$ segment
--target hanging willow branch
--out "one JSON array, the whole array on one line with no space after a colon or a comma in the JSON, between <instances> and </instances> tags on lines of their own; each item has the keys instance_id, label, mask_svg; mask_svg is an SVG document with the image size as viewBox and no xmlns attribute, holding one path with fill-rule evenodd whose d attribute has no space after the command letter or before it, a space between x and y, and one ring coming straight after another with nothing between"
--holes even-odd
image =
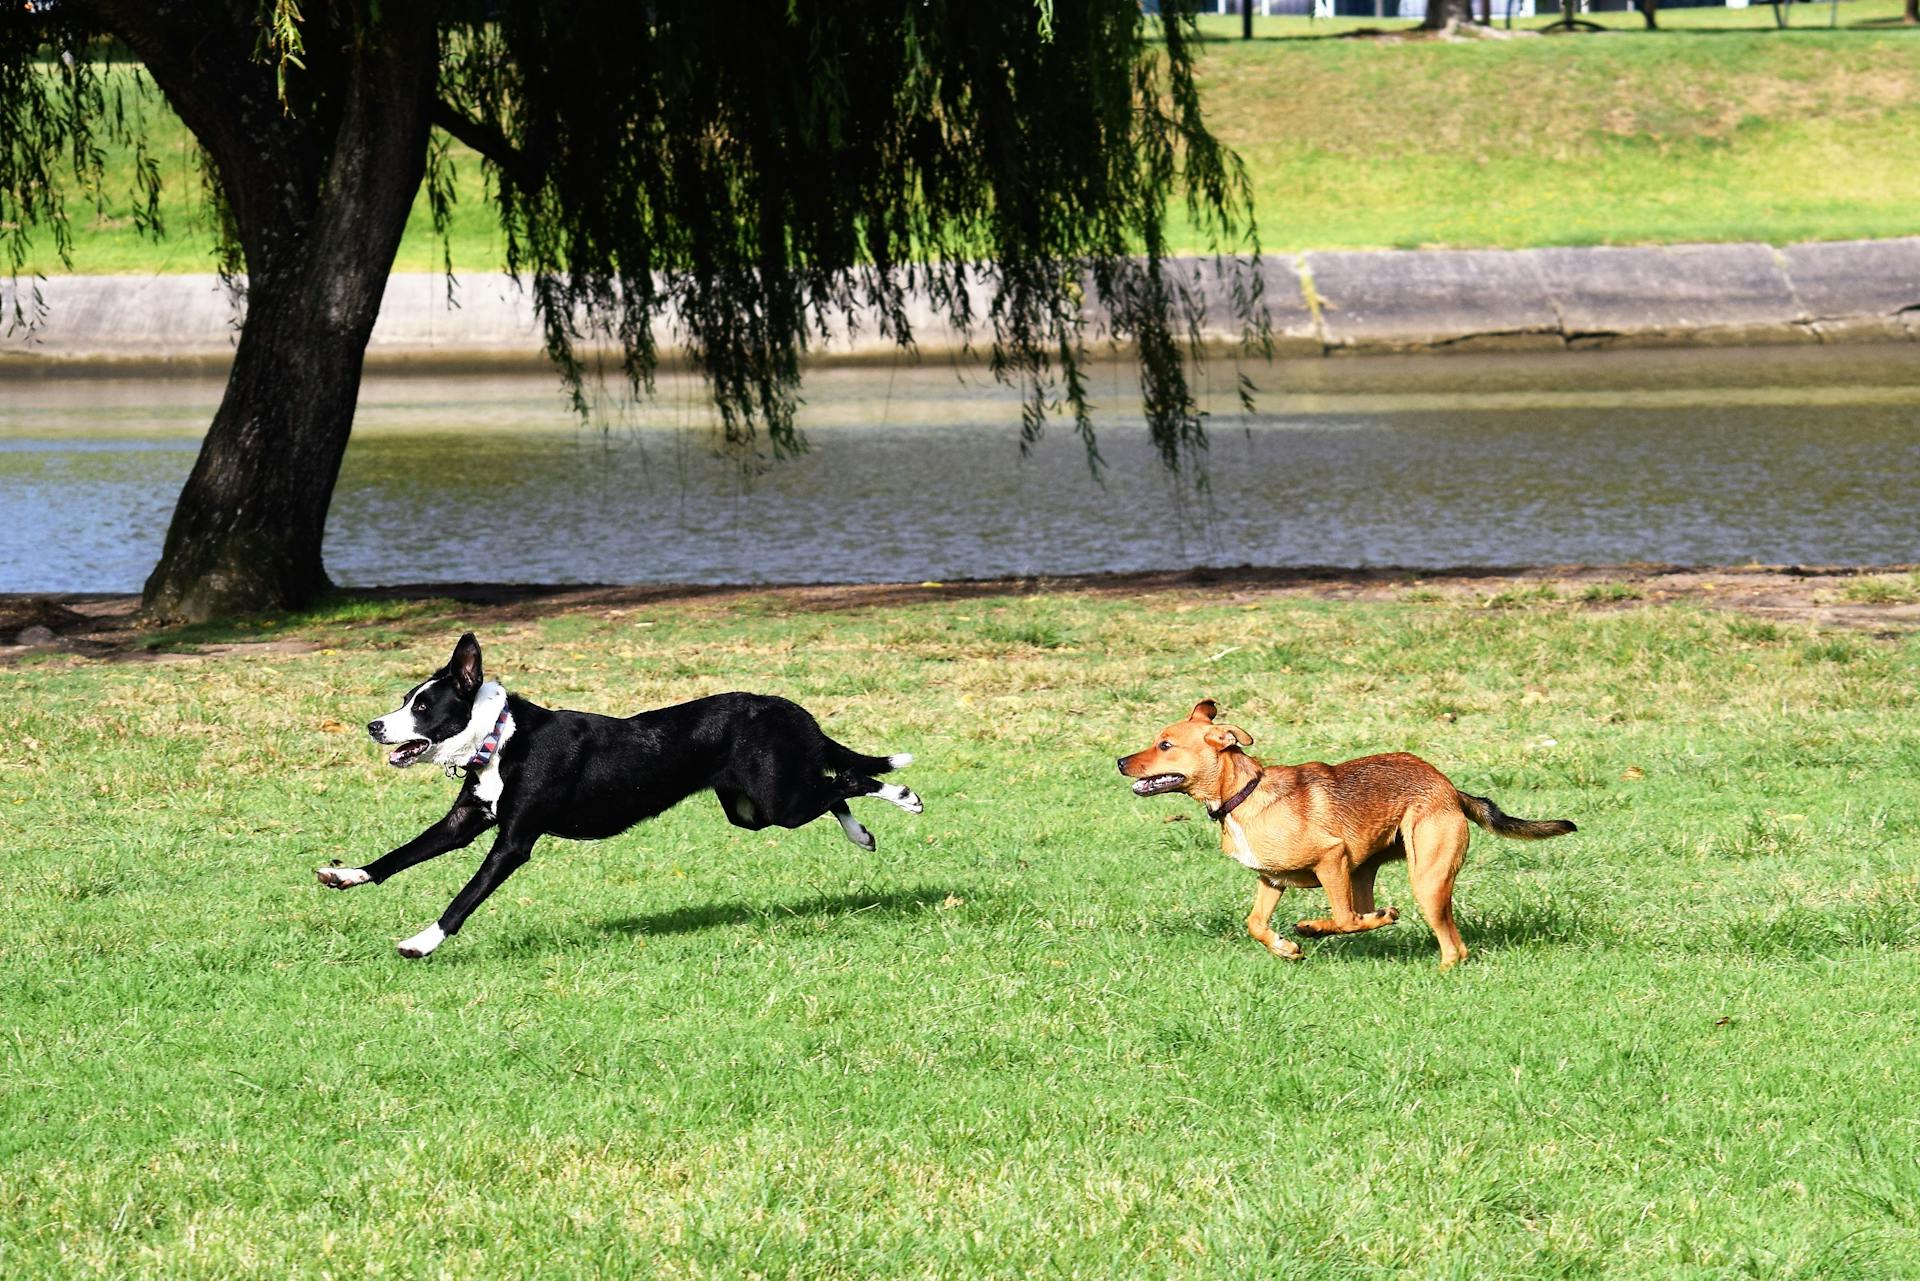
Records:
<instances>
[{"instance_id":1,"label":"hanging willow branch","mask_svg":"<svg viewBox=\"0 0 1920 1281\"><path fill-rule=\"evenodd\" d=\"M1245 255L1217 267L1250 351L1264 348L1266 332L1248 181L1240 162L1206 130L1194 76L1195 30L1179 0L1145 16L1137 0L913 0L441 0L434 125L479 155L504 230L508 268L529 287L550 353L583 413L585 353L610 344L635 392L651 391L662 336L673 334L709 378L727 447L749 456L802 449L794 424L803 358L831 335L863 326L910 348L916 306L984 339L992 374L1021 390L1023 444L1064 411L1099 467L1086 369L1094 339L1115 338L1138 353L1148 424L1161 461L1176 472L1196 466L1206 445L1205 420L1192 386L1204 308L1195 266L1168 257L1167 218L1184 217L1216 252ZM145 24L149 46L179 49L167 92L181 88L201 33L248 27L247 48L275 91L281 119L239 122L281 139L303 201L324 200L322 160L354 51L385 38L391 12L382 5L306 5L290 0L148 6L104 0L65 0L45 10L0 4L0 241L15 275L25 262L29 228L49 228L62 261L71 255L63 190L100 196L102 136L140 146L140 129L107 109L97 59L122 26ZM224 274L261 273L260 246L297 243L305 224L278 229L262 206L276 188L202 163ZM439 142L424 159L430 211L444 238L453 196L453 154ZM140 218L157 231L159 168L141 159ZM211 89L192 104L195 133L205 136L222 99Z\"/></svg>"},{"instance_id":2,"label":"hanging willow branch","mask_svg":"<svg viewBox=\"0 0 1920 1281\"><path fill-rule=\"evenodd\" d=\"M1196 461L1206 437L1188 371L1197 354L1203 303L1194 280L1167 260L1166 220L1173 205L1220 249L1255 249L1248 183L1240 162L1206 132L1194 79L1192 19L1174 4L1147 18L1134 0L1047 0L1038 8L963 0L770 0L760 3L651 3L636 22L630 4L503 2L493 22L448 33L436 123L479 153L491 172L512 271L529 282L549 350L582 408L583 345L615 343L635 391L650 390L660 332L670 325L710 380L728 447L782 455L804 446L793 427L803 355L837 329L865 323L903 346L913 344L910 303L919 298L956 327L987 326L993 375L1023 389L1023 442L1035 440L1051 414L1064 408L1099 466L1085 376L1089 314L1105 313L1113 336L1137 347L1151 436L1163 462L1177 471ZM1242 261L1229 293L1256 344L1265 334L1257 273Z\"/></svg>"}]
</instances>

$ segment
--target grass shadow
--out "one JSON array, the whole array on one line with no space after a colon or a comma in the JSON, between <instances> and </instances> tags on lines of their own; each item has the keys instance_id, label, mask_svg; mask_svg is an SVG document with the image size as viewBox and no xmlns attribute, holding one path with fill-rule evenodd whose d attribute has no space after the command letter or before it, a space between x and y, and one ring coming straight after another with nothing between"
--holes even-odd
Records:
<instances>
[{"instance_id":1,"label":"grass shadow","mask_svg":"<svg viewBox=\"0 0 1920 1281\"><path fill-rule=\"evenodd\" d=\"M1456 909L1461 935L1470 953L1504 951L1556 945L1587 946L1608 932L1595 914L1572 903L1549 903L1502 911L1481 912ZM1429 927L1412 904L1383 895L1382 901L1401 908L1397 924L1358 934L1307 939L1293 933L1293 917L1277 911L1274 924L1279 933L1300 943L1308 953L1371 959L1432 962L1438 956L1438 945ZM1246 939L1242 915L1224 912L1205 921L1203 927L1216 934L1253 944ZM1166 921L1169 932L1191 933L1195 924L1190 917L1186 922Z\"/></svg>"},{"instance_id":2,"label":"grass shadow","mask_svg":"<svg viewBox=\"0 0 1920 1281\"><path fill-rule=\"evenodd\" d=\"M1587 947L1606 931L1596 915L1577 905L1557 902L1489 912L1455 909L1460 932L1470 954L1501 952L1562 945ZM1438 945L1425 921L1410 904L1394 904L1401 907L1401 916L1396 925L1360 934L1316 941L1357 956L1378 959L1432 960L1438 956Z\"/></svg>"},{"instance_id":3,"label":"grass shadow","mask_svg":"<svg viewBox=\"0 0 1920 1281\"><path fill-rule=\"evenodd\" d=\"M775 924L789 920L837 918L872 912L902 915L937 906L957 891L950 887L921 886L902 890L819 895L789 903L735 901L688 906L661 912L606 919L592 924L600 932L659 936L693 933L709 929L744 924Z\"/></svg>"}]
</instances>

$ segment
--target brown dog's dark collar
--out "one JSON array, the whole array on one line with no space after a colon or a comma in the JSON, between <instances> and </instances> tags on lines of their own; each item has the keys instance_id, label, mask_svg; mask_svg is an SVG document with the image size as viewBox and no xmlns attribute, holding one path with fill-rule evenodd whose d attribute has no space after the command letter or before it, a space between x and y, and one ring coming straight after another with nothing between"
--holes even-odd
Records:
<instances>
[{"instance_id":1,"label":"brown dog's dark collar","mask_svg":"<svg viewBox=\"0 0 1920 1281\"><path fill-rule=\"evenodd\" d=\"M1213 821L1222 822L1241 804L1249 797L1261 782L1264 772L1263 770L1241 788L1218 809L1207 807L1207 813Z\"/></svg>"}]
</instances>

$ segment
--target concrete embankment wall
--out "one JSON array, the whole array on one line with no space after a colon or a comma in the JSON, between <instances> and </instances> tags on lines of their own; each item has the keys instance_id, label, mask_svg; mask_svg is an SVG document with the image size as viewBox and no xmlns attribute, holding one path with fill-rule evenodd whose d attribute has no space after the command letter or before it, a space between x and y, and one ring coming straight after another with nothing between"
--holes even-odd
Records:
<instances>
[{"instance_id":1,"label":"concrete embankment wall","mask_svg":"<svg viewBox=\"0 0 1920 1281\"><path fill-rule=\"evenodd\" d=\"M1261 263L1278 355L1295 357L1341 353L1920 340L1920 237L1895 240L1809 243L1780 248L1759 244L1481 251L1313 252L1270 256ZM210 275L54 277L37 283L46 313L32 332L0 335L0 371L40 372L122 362L221 365L231 356L239 313L218 280ZM498 273L465 273L457 277L458 307L449 306L444 277L406 273L391 278L369 350L369 363L431 365L538 361L541 345L530 302L520 287ZM868 329L838 334L815 351L824 360L894 360L898 349ZM963 347L967 338L922 304L911 311L921 356L945 356ZM1223 289L1211 288L1209 335L1224 342L1235 337ZM669 360L678 343L668 326L659 339ZM1210 265L1187 264L1206 282L1218 281ZM0 304L12 315L12 288L0 282Z\"/></svg>"}]
</instances>

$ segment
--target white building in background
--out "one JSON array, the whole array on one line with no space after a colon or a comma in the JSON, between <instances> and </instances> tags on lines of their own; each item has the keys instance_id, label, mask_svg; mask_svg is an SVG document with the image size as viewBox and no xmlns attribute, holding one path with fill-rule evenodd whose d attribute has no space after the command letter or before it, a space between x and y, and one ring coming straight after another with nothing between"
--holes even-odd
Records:
<instances>
[{"instance_id":1,"label":"white building in background","mask_svg":"<svg viewBox=\"0 0 1920 1281\"><path fill-rule=\"evenodd\" d=\"M1216 13L1240 14L1243 2L1251 4L1256 15L1273 16L1424 18L1427 0L1212 0ZM1560 0L1492 0L1492 17L1496 20L1560 14ZM1660 10L1694 7L1745 8L1757 0L1660 0ZM1628 11L1634 7L1630 0L1578 0L1577 11ZM1480 13L1486 0L1473 0L1474 13Z\"/></svg>"},{"instance_id":2,"label":"white building in background","mask_svg":"<svg viewBox=\"0 0 1920 1281\"><path fill-rule=\"evenodd\" d=\"M1311 16L1315 18L1346 17L1424 18L1427 0L1250 0L1255 14L1263 16ZM1531 17L1536 13L1535 0L1492 0L1494 19ZM1237 14L1241 12L1241 0L1214 0L1219 14ZM1542 0L1541 13L1558 12L1557 0ZM1480 11L1484 0L1474 0L1475 13Z\"/></svg>"}]
</instances>

